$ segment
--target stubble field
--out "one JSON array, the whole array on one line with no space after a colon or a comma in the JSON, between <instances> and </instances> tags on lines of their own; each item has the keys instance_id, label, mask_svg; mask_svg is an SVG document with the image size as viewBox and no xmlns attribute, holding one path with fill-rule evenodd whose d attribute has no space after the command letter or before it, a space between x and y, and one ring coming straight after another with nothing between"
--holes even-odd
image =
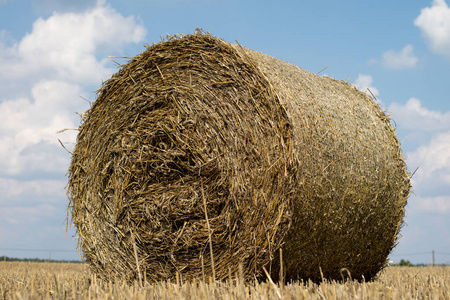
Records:
<instances>
[{"instance_id":1,"label":"stubble field","mask_svg":"<svg viewBox=\"0 0 450 300\"><path fill-rule=\"evenodd\" d=\"M256 282L245 283L237 276L233 281L219 282L205 281L201 280L188 282L183 282L181 278L176 282L160 282L128 285L123 282L110 283L98 280L90 271L86 264L60 263L0 262L0 299L450 299L450 266L420 267L389 267L382 271L378 279L371 282L358 283L347 279L344 283L325 281L320 284L315 284L311 282L294 282L283 285L275 284L269 281L260 283Z\"/></svg>"}]
</instances>

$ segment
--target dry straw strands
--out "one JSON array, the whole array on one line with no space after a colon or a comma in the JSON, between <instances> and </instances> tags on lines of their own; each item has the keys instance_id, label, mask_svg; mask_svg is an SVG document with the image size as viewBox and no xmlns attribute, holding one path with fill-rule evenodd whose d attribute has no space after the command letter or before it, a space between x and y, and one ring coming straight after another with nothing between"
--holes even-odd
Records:
<instances>
[{"instance_id":1,"label":"dry straw strands","mask_svg":"<svg viewBox=\"0 0 450 300\"><path fill-rule=\"evenodd\" d=\"M323 277L341 279L340 268L347 268L353 278L370 280L385 266L387 257L396 242L410 188L409 177L399 144L389 118L370 98L345 82L318 76L266 55L225 42L208 34L177 36L148 47L143 53L133 58L99 90L97 99L86 113L80 129L69 170L68 194L72 219L79 236L79 246L95 272L102 278L153 281L178 278L187 279L214 275L219 280L241 271L246 279L265 277L264 266L275 280L279 275L279 248L283 249L283 275L286 280L301 278L319 280Z\"/></svg>"}]
</instances>

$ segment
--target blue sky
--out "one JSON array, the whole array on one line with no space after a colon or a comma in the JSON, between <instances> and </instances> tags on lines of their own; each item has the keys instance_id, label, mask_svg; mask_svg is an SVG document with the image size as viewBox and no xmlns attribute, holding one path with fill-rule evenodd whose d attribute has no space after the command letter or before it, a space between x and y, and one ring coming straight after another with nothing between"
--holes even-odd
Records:
<instances>
[{"instance_id":1,"label":"blue sky","mask_svg":"<svg viewBox=\"0 0 450 300\"><path fill-rule=\"evenodd\" d=\"M432 249L437 263L450 263L450 11L448 0L420 1L336 1L176 0L154 1L89 0L69 1L43 0L0 0L0 256L78 259L73 228L66 236L65 213L68 202L65 195L66 173L71 156L59 145L58 138L71 148L76 138L76 130L57 133L62 129L78 128L80 121L78 114L84 112L95 99L94 91L118 69L108 56L133 56L144 50L144 45L158 42L165 34L190 33L199 27L229 42L237 41L242 45L284 60L315 73L327 67L321 74L352 82L361 90L370 89L377 97L381 105L392 114L410 171L418 169L413 178L414 193L409 200L401 241L391 256L392 260L407 259L415 263L430 263Z\"/></svg>"}]
</instances>

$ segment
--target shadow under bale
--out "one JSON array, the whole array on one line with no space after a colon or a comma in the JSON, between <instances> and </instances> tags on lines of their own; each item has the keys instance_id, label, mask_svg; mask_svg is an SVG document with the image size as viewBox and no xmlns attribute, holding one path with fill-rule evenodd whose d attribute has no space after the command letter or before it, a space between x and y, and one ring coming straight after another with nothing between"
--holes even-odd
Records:
<instances>
[{"instance_id":1,"label":"shadow under bale","mask_svg":"<svg viewBox=\"0 0 450 300\"><path fill-rule=\"evenodd\" d=\"M279 274L279 248L283 249L284 279L341 279L341 268L347 268L353 278L371 280L386 264L386 259L396 242L410 188L410 180L400 146L389 118L371 98L345 82L314 75L302 69L263 54L221 40L206 33L173 37L148 47L143 53L133 58L103 84L93 105L84 115L69 169L68 195L71 220L76 226L79 247L95 272L102 278L157 281L175 278L178 272L183 279L200 278L204 275L222 279L236 273L242 264L245 279L264 278L264 266L276 280Z\"/></svg>"}]
</instances>

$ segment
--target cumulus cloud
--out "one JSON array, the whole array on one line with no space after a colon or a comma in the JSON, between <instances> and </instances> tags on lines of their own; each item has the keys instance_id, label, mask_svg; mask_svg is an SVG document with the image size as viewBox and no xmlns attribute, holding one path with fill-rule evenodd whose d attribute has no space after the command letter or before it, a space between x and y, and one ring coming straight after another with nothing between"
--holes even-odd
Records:
<instances>
[{"instance_id":1,"label":"cumulus cloud","mask_svg":"<svg viewBox=\"0 0 450 300\"><path fill-rule=\"evenodd\" d=\"M73 111L80 101L79 96L83 94L79 86L60 81L44 81L35 84L31 92L31 98L21 98L0 102L0 168L0 175L16 175L22 172L43 171L49 172L62 171L67 167L67 157L58 144L57 132L65 128L72 128L77 127L79 118ZM68 131L64 137L75 141L76 132Z\"/></svg>"},{"instance_id":2,"label":"cumulus cloud","mask_svg":"<svg viewBox=\"0 0 450 300\"><path fill-rule=\"evenodd\" d=\"M444 112L430 110L423 106L420 100L416 98L410 98L406 104L392 103L388 110L394 113L394 117L397 125L403 129L416 131L437 132L446 130L450 130L450 111Z\"/></svg>"},{"instance_id":3,"label":"cumulus cloud","mask_svg":"<svg viewBox=\"0 0 450 300\"><path fill-rule=\"evenodd\" d=\"M27 223L33 223L43 218L51 216L55 212L55 208L53 206L45 204L41 204L34 207L7 207L2 209L0 216L4 222L10 226L14 226L23 223L25 219Z\"/></svg>"},{"instance_id":4,"label":"cumulus cloud","mask_svg":"<svg viewBox=\"0 0 450 300\"><path fill-rule=\"evenodd\" d=\"M382 62L384 67L388 69L408 69L415 68L418 62L418 58L414 55L413 50L413 45L407 45L400 51L390 50L386 52L382 56Z\"/></svg>"},{"instance_id":5,"label":"cumulus cloud","mask_svg":"<svg viewBox=\"0 0 450 300\"><path fill-rule=\"evenodd\" d=\"M58 194L63 193L65 182L58 180L39 179L27 181L9 178L0 178L0 192L3 197L0 201L4 201L5 198L10 197L17 197L28 198L28 196L41 197L48 202L54 201L51 198ZM2 203L3 205L6 203Z\"/></svg>"},{"instance_id":6,"label":"cumulus cloud","mask_svg":"<svg viewBox=\"0 0 450 300\"><path fill-rule=\"evenodd\" d=\"M393 117L399 129L406 134L403 142L406 141L409 146L414 146L405 154L408 168L411 172L416 171L412 178L412 182L414 193L410 202L409 211L416 212L421 212L446 213L450 212L450 194L447 187L450 186L450 111L437 111L426 108L418 98L411 98L404 104L392 103L388 110L393 112Z\"/></svg>"},{"instance_id":7,"label":"cumulus cloud","mask_svg":"<svg viewBox=\"0 0 450 300\"><path fill-rule=\"evenodd\" d=\"M445 1L446 0L433 0L431 7L427 7L421 10L420 14L414 21L414 25L420 28L422 34L432 52L446 56L450 58L450 9Z\"/></svg>"},{"instance_id":8,"label":"cumulus cloud","mask_svg":"<svg viewBox=\"0 0 450 300\"><path fill-rule=\"evenodd\" d=\"M391 104L388 110L392 113L392 117L395 121L395 125L402 133L402 139L404 143L406 141L409 146L417 146L429 143L432 136L439 133L445 132L450 130L450 111L445 112L429 110L422 103L418 98L411 98L404 104L400 104L395 102Z\"/></svg>"},{"instance_id":9,"label":"cumulus cloud","mask_svg":"<svg viewBox=\"0 0 450 300\"><path fill-rule=\"evenodd\" d=\"M0 177L0 192L2 196L0 199L0 205L2 208L0 211L0 228L10 228L14 225L14 231L16 235L23 228L30 231L30 228L26 229L27 226L39 226L41 230L46 230L42 227L47 226L59 225L60 230L60 234L64 234L64 222L65 216L64 211L67 204L60 200L64 195L65 180L50 180L46 179L24 180ZM9 237L11 243L18 237L0 233L0 238L3 242ZM35 235L37 231L33 231Z\"/></svg>"},{"instance_id":10,"label":"cumulus cloud","mask_svg":"<svg viewBox=\"0 0 450 300\"><path fill-rule=\"evenodd\" d=\"M100 5L83 13L55 13L47 19L40 18L34 22L31 33L27 34L18 44L13 46L15 59L3 60L3 78L14 78L28 76L43 76L67 80L85 84L100 81L113 71L106 66L109 60L104 58L99 60L96 56L98 52L108 52L114 54L113 49L120 49L124 44L141 42L145 35L145 30L142 26L137 24L133 17L124 17L106 5Z\"/></svg>"},{"instance_id":11,"label":"cumulus cloud","mask_svg":"<svg viewBox=\"0 0 450 300\"><path fill-rule=\"evenodd\" d=\"M423 212L449 213L450 213L450 196L438 196L434 197L416 197L412 203L412 207L413 206L415 210Z\"/></svg>"},{"instance_id":12,"label":"cumulus cloud","mask_svg":"<svg viewBox=\"0 0 450 300\"><path fill-rule=\"evenodd\" d=\"M371 96L372 94L377 98L378 98L380 94L378 89L372 86L373 79L371 75L369 75L359 74L356 80L355 81L355 86L361 91L366 93Z\"/></svg>"},{"instance_id":13,"label":"cumulus cloud","mask_svg":"<svg viewBox=\"0 0 450 300\"><path fill-rule=\"evenodd\" d=\"M410 204L408 210L413 213L423 213L428 212L442 214L450 213L450 195L448 189L450 182L450 131L433 136L429 144L421 146L414 151L407 154L407 162L411 170L416 170L412 179L414 193L409 202Z\"/></svg>"},{"instance_id":14,"label":"cumulus cloud","mask_svg":"<svg viewBox=\"0 0 450 300\"><path fill-rule=\"evenodd\" d=\"M68 131L58 136L57 132L66 128L78 128L79 118L75 112L82 112L88 108L88 103L80 97L90 98L85 91L85 87L92 85L100 85L101 81L108 78L116 69L108 66L109 59L105 58L107 54L114 55L126 44L141 42L145 35L145 28L138 24L133 17L124 17L102 1L98 1L96 6L83 12L55 13L47 19L40 18L34 22L31 32L18 41L10 41L7 32L0 32L0 79L3 83L0 87L0 176L29 176L33 173L56 173L65 174L69 157L58 143L58 138L64 141L75 141L76 131Z\"/></svg>"},{"instance_id":15,"label":"cumulus cloud","mask_svg":"<svg viewBox=\"0 0 450 300\"><path fill-rule=\"evenodd\" d=\"M450 185L450 131L435 135L428 144L420 146L415 152L408 153L407 158L408 163L419 168L413 178L416 186L426 188L433 187L433 189Z\"/></svg>"},{"instance_id":16,"label":"cumulus cloud","mask_svg":"<svg viewBox=\"0 0 450 300\"><path fill-rule=\"evenodd\" d=\"M20 39L15 39L5 30L0 30L0 134L0 228L10 228L14 227L14 231L0 231L0 241L4 244L26 247L52 247L56 249L65 244L67 248L74 248L74 242L65 239L65 212L67 205L64 188L67 181L64 177L68 167L70 156L58 143L59 138L70 148L69 142L75 142L77 131L73 130L58 134L57 132L66 128L78 128L80 119L76 112L81 113L88 108L89 103L80 98L92 99L92 86L98 86L113 73L117 70L106 56L111 55L123 55L121 52L125 44L142 42L146 30L132 17L124 17L102 1L98 1L92 7L89 0L72 1L35 0L47 3L59 3L64 6L47 18L40 18L35 21L30 32ZM85 5L91 7L83 11ZM39 228L38 232L29 228Z\"/></svg>"}]
</instances>

